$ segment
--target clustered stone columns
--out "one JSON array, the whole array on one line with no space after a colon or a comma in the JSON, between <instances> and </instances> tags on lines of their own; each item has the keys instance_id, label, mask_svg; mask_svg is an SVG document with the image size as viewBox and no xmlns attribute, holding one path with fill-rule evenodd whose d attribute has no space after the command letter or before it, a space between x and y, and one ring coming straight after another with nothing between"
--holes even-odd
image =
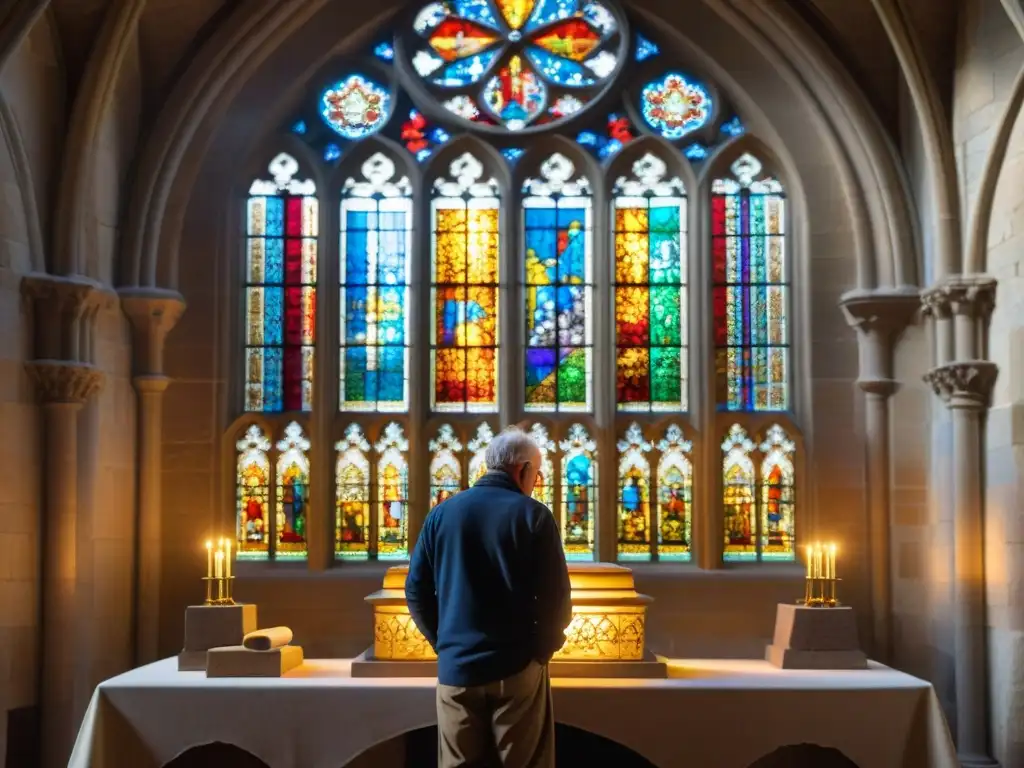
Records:
<instances>
[{"instance_id":1,"label":"clustered stone columns","mask_svg":"<svg viewBox=\"0 0 1024 768\"><path fill-rule=\"evenodd\" d=\"M983 425L998 372L997 365L981 358L987 356L986 343L987 326L994 306L996 283L991 277L954 275L921 296L927 315L935 321L938 365L924 377L952 413L952 453L954 540L954 655L956 706L956 743L961 764L967 768L997 765L989 755L987 683L988 678L985 603L984 546Z\"/></svg>"},{"instance_id":2,"label":"clustered stone columns","mask_svg":"<svg viewBox=\"0 0 1024 768\"><path fill-rule=\"evenodd\" d=\"M135 663L139 666L159 659L159 632L162 529L162 447L163 395L169 383L163 368L163 354L166 335L178 321L186 304L178 293L156 289L120 289L121 305L134 327L134 368L133 383L138 396L138 507L135 606Z\"/></svg>"},{"instance_id":3,"label":"clustered stone columns","mask_svg":"<svg viewBox=\"0 0 1024 768\"><path fill-rule=\"evenodd\" d=\"M891 452L889 399L899 388L893 376L893 352L897 340L919 309L918 291L856 291L845 294L840 302L848 323L858 331L859 363L858 387L866 394L865 431L868 501L868 518L872 627L871 650L874 657L883 661L890 661L892 650L892 608L890 472Z\"/></svg>"},{"instance_id":4,"label":"clustered stone columns","mask_svg":"<svg viewBox=\"0 0 1024 768\"><path fill-rule=\"evenodd\" d=\"M28 275L22 281L22 295L32 304L35 336L35 359L25 366L36 386L44 417L41 599L42 654L41 663L42 759L44 768L53 768L66 763L75 737L74 706L77 672L75 637L76 603L85 597L78 594L78 527L79 523L78 474L78 414L84 403L99 390L104 377L94 366L94 332L97 313L112 298L89 281L46 275Z\"/></svg>"}]
</instances>

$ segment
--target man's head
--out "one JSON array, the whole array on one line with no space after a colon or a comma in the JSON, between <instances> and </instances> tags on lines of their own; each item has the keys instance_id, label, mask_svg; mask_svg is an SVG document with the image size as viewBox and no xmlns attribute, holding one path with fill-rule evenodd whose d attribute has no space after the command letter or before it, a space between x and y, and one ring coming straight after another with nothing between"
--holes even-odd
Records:
<instances>
[{"instance_id":1,"label":"man's head","mask_svg":"<svg viewBox=\"0 0 1024 768\"><path fill-rule=\"evenodd\" d=\"M513 427L505 430L491 440L485 454L485 462L488 470L505 472L512 478L525 495L531 495L537 482L541 459L540 449L531 437L521 429Z\"/></svg>"}]
</instances>

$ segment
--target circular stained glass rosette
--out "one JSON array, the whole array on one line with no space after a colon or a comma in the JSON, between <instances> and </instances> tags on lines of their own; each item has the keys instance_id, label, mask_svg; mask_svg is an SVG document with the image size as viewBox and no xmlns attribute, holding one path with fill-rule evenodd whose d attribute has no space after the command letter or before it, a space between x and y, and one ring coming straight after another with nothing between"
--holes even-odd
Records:
<instances>
[{"instance_id":1,"label":"circular stained glass rosette","mask_svg":"<svg viewBox=\"0 0 1024 768\"><path fill-rule=\"evenodd\" d=\"M712 99L707 90L702 84L677 73L670 73L645 85L640 96L640 112L645 122L666 139L677 140L705 126L712 116Z\"/></svg>"},{"instance_id":2,"label":"circular stained glass rosette","mask_svg":"<svg viewBox=\"0 0 1024 768\"><path fill-rule=\"evenodd\" d=\"M390 114L392 99L389 90L370 79L360 75L351 75L326 89L321 98L321 115L329 127L342 137L351 140L360 139L377 132L386 124Z\"/></svg>"},{"instance_id":3,"label":"circular stained glass rosette","mask_svg":"<svg viewBox=\"0 0 1024 768\"><path fill-rule=\"evenodd\" d=\"M622 21L602 0L445 0L424 6L413 20L414 39L405 49L410 69L454 116L470 122L514 132L551 125L580 112L615 79L625 58L624 42L629 38Z\"/></svg>"}]
</instances>

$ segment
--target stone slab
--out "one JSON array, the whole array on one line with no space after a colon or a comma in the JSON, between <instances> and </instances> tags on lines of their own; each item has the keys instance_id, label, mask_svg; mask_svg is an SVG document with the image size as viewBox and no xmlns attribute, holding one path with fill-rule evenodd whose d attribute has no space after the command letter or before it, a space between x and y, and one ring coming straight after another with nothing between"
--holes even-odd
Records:
<instances>
[{"instance_id":1,"label":"stone slab","mask_svg":"<svg viewBox=\"0 0 1024 768\"><path fill-rule=\"evenodd\" d=\"M549 666L551 678L648 679L664 679L668 677L666 661L648 652L642 661L552 661ZM372 647L352 660L351 670L353 678L405 678L424 677L431 678L437 676L437 660L404 660L374 659Z\"/></svg>"},{"instance_id":2,"label":"stone slab","mask_svg":"<svg viewBox=\"0 0 1024 768\"><path fill-rule=\"evenodd\" d=\"M855 614L852 608L843 606L831 608L811 607L794 604L778 603L773 645L781 648L805 651L860 651Z\"/></svg>"},{"instance_id":3,"label":"stone slab","mask_svg":"<svg viewBox=\"0 0 1024 768\"><path fill-rule=\"evenodd\" d=\"M237 604L228 606L210 606L206 605L190 606L186 607L185 624L184 652L206 651L212 648L241 645L245 635L257 630L257 606L253 604Z\"/></svg>"},{"instance_id":4,"label":"stone slab","mask_svg":"<svg viewBox=\"0 0 1024 768\"><path fill-rule=\"evenodd\" d=\"M210 649L207 653L206 674L209 678L262 677L272 678L279 677L302 665L304 658L301 646L287 645L268 650L260 651L247 649L242 646L233 646Z\"/></svg>"},{"instance_id":5,"label":"stone slab","mask_svg":"<svg viewBox=\"0 0 1024 768\"><path fill-rule=\"evenodd\" d=\"M867 669L867 657L861 650L808 651L782 647L773 644L766 647L766 660L775 666L782 669L797 670L850 670Z\"/></svg>"}]
</instances>

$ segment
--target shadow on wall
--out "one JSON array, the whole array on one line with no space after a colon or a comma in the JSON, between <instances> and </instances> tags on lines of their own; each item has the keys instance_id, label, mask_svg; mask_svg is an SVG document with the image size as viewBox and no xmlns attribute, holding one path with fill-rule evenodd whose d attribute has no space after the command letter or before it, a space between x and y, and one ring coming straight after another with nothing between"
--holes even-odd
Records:
<instances>
[{"instance_id":1,"label":"shadow on wall","mask_svg":"<svg viewBox=\"0 0 1024 768\"><path fill-rule=\"evenodd\" d=\"M556 762L558 766L607 765L619 768L656 768L653 764L631 750L617 743L574 727L558 724L556 739ZM437 764L437 727L427 727L413 731L371 748L348 764L345 768L435 768ZM808 744L783 747L756 761L749 768L859 768L837 750ZM163 768L272 768L237 746L218 742L191 748Z\"/></svg>"}]
</instances>

